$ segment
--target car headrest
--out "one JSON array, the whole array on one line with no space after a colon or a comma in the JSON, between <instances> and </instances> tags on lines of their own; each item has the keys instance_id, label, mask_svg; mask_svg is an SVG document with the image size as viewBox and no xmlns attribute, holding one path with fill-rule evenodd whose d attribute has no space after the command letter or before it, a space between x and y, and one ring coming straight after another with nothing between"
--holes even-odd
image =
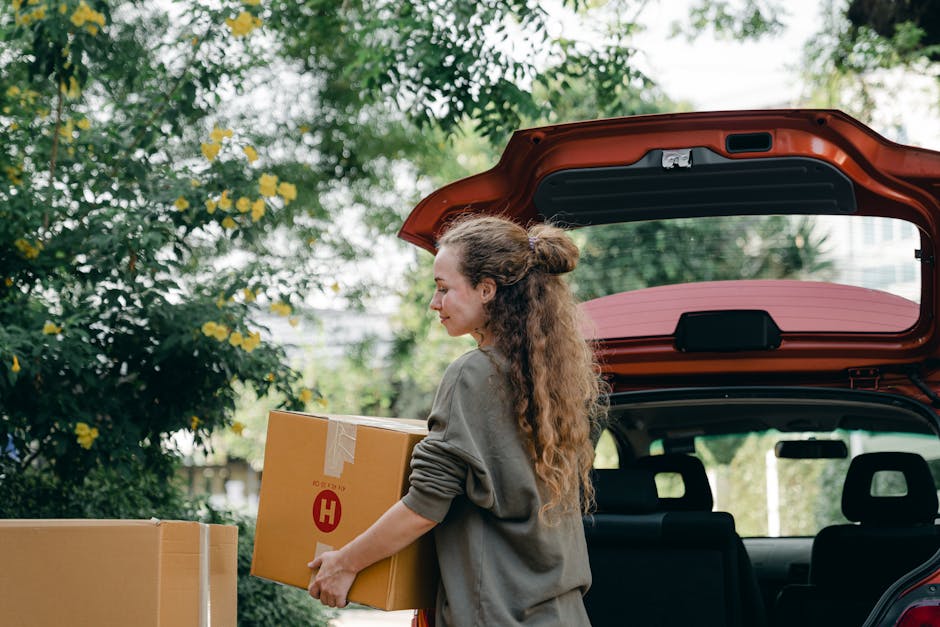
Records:
<instances>
[{"instance_id":1,"label":"car headrest","mask_svg":"<svg viewBox=\"0 0 940 627\"><path fill-rule=\"evenodd\" d=\"M645 514L657 511L658 503L655 481L652 473L644 470L632 468L622 469L595 469L592 474L595 492L596 513L635 514Z\"/></svg>"},{"instance_id":2,"label":"car headrest","mask_svg":"<svg viewBox=\"0 0 940 627\"><path fill-rule=\"evenodd\" d=\"M848 520L864 523L894 524L933 523L938 513L937 491L929 468L923 457L915 453L895 452L864 453L853 458L846 475L842 497L842 512ZM894 496L872 496L872 479L878 471L895 471L903 474L907 486L905 495Z\"/></svg>"},{"instance_id":3,"label":"car headrest","mask_svg":"<svg viewBox=\"0 0 940 627\"><path fill-rule=\"evenodd\" d=\"M683 481L684 492L681 497L659 497L659 506L661 511L690 511L705 512L712 511L713 505L713 497L704 466L699 458L693 456L677 453L641 457L636 460L635 465L640 468L646 469L655 474L670 473L678 474Z\"/></svg>"}]
</instances>

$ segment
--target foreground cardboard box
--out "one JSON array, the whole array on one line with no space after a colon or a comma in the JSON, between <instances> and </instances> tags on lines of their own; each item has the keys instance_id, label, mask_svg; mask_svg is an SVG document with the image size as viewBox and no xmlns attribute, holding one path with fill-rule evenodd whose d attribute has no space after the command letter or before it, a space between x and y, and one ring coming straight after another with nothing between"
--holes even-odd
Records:
<instances>
[{"instance_id":1,"label":"foreground cardboard box","mask_svg":"<svg viewBox=\"0 0 940 627\"><path fill-rule=\"evenodd\" d=\"M237 528L233 526L207 525L194 522L147 520L13 520L0 520L0 624L11 627L48 627L54 625L87 627L235 627L237 608Z\"/></svg>"},{"instance_id":2,"label":"foreground cardboard box","mask_svg":"<svg viewBox=\"0 0 940 627\"><path fill-rule=\"evenodd\" d=\"M407 491L412 448L428 433L424 421L308 414L274 411L269 418L251 573L256 576L306 589L312 574L306 565L315 555L344 546L373 523ZM432 537L427 535L399 553L360 572L348 595L350 601L386 610L434 607L438 575Z\"/></svg>"}]
</instances>

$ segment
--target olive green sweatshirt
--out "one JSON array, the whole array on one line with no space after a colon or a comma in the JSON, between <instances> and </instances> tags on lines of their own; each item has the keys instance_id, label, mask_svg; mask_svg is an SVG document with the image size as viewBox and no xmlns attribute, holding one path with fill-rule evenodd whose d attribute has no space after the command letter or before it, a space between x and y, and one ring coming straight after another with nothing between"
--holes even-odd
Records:
<instances>
[{"instance_id":1,"label":"olive green sweatshirt","mask_svg":"<svg viewBox=\"0 0 940 627\"><path fill-rule=\"evenodd\" d=\"M440 522L434 531L441 576L436 609L437 627L574 626L590 625L581 598L592 581L581 517L577 511L558 515L551 525L539 519L538 512L543 503L537 477L518 430L507 392L508 380L500 371L506 363L503 357L490 349L475 349L450 364L440 383L428 422L429 435L413 449L409 491L403 499L406 506L426 518Z\"/></svg>"}]
</instances>

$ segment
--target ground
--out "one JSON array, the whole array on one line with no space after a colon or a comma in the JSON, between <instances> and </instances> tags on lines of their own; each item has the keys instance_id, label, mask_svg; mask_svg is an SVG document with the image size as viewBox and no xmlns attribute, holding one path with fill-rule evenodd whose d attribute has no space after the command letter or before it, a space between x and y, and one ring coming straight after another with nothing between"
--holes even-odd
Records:
<instances>
[{"instance_id":1,"label":"ground","mask_svg":"<svg viewBox=\"0 0 940 627\"><path fill-rule=\"evenodd\" d=\"M400 611L386 611L363 609L349 609L341 612L338 618L331 622L331 627L410 627L413 614L412 610Z\"/></svg>"}]
</instances>

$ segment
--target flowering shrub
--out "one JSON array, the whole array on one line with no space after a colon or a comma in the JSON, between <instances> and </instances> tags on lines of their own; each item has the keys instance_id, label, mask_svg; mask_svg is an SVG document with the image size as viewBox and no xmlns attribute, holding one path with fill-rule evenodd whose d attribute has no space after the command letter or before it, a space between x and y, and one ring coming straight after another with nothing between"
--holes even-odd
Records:
<instances>
[{"instance_id":1,"label":"flowering shrub","mask_svg":"<svg viewBox=\"0 0 940 627\"><path fill-rule=\"evenodd\" d=\"M273 303L283 306L330 277L287 275L263 256L273 233L310 208L310 197L290 174L291 162L272 158L270 138L255 133L250 122L236 116L224 123L218 95L267 61L249 52L264 23L264 7L258 2L187 3L172 21L163 4L95 0L17 1L0 5L2 63L0 67L0 354L0 478L38 467L66 482L79 482L97 467L147 467L160 474L171 472L160 460L174 454L170 433L189 429L199 443L230 423L235 402L232 381L255 387L260 395L275 391L287 406L300 408L298 375L289 367L283 350L271 342L259 316Z\"/></svg>"}]
</instances>

